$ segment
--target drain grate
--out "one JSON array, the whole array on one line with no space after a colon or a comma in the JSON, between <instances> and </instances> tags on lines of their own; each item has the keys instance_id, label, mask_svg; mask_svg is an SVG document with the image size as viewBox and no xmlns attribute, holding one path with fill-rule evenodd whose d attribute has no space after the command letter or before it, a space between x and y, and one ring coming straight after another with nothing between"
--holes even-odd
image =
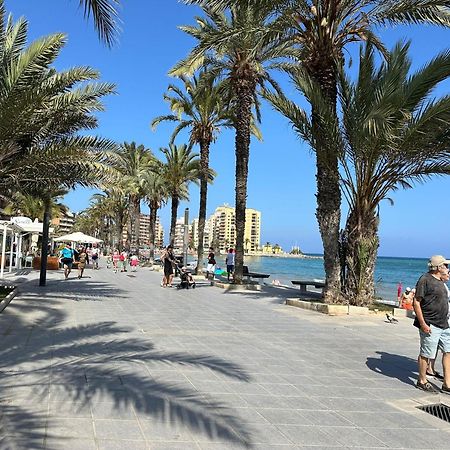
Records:
<instances>
[{"instance_id":1,"label":"drain grate","mask_svg":"<svg viewBox=\"0 0 450 450\"><path fill-rule=\"evenodd\" d=\"M421 406L417 408L428 413L438 418L447 422L450 422L450 407L444 404L436 404Z\"/></svg>"}]
</instances>

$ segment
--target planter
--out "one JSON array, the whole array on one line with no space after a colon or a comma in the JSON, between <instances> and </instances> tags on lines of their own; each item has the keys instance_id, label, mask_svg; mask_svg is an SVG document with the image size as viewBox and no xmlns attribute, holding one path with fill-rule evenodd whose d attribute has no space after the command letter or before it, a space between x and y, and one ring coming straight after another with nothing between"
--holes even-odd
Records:
<instances>
[{"instance_id":1,"label":"planter","mask_svg":"<svg viewBox=\"0 0 450 450\"><path fill-rule=\"evenodd\" d=\"M365 316L367 315L378 314L371 311L366 307L361 307L345 305L341 305L327 304L319 302L315 302L307 301L292 298L286 300L286 305L298 307L303 309L315 311L333 316L346 315L356 315Z\"/></svg>"},{"instance_id":2,"label":"planter","mask_svg":"<svg viewBox=\"0 0 450 450\"><path fill-rule=\"evenodd\" d=\"M239 292L250 291L261 291L261 285L257 284L240 284L242 285L235 284L231 284L219 281L211 281L211 285L224 289L227 291L235 291Z\"/></svg>"},{"instance_id":3,"label":"planter","mask_svg":"<svg viewBox=\"0 0 450 450\"><path fill-rule=\"evenodd\" d=\"M47 270L58 270L59 268L59 257L49 256L47 259ZM37 256L33 258L33 260L32 265L33 269L38 270L40 269L41 259L41 257Z\"/></svg>"}]
</instances>

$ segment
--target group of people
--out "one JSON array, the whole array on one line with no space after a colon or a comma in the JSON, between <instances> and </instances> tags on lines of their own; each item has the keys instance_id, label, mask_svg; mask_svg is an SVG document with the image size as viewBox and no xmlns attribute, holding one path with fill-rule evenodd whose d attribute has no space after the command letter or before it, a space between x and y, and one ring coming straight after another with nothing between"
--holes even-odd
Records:
<instances>
[{"instance_id":1,"label":"group of people","mask_svg":"<svg viewBox=\"0 0 450 450\"><path fill-rule=\"evenodd\" d=\"M428 381L427 376L431 376L443 382L441 392L450 394L450 318L449 309L450 293L446 284L450 277L448 265L450 261L440 255L433 255L428 262L428 272L421 276L416 285L413 301L413 308L416 316L413 324L419 329L420 343L420 351L418 359L419 377L416 387L427 392L433 393L437 392L435 386ZM443 376L434 370L434 365L439 348L443 354L442 358Z\"/></svg>"},{"instance_id":2,"label":"group of people","mask_svg":"<svg viewBox=\"0 0 450 450\"><path fill-rule=\"evenodd\" d=\"M72 248L72 245L69 241L60 251L60 262L63 266L64 270L64 276L67 280L75 262L77 263L78 277L80 280L83 276L86 264L89 264L89 257L91 258L93 269L98 269L99 248L93 247L89 249L84 246L80 246L76 248Z\"/></svg>"},{"instance_id":3,"label":"group of people","mask_svg":"<svg viewBox=\"0 0 450 450\"><path fill-rule=\"evenodd\" d=\"M131 267L131 271L136 271L139 264L139 259L137 255L133 253L128 253L125 249L121 251L116 249L112 253L106 256L107 268L110 268L112 264L114 273L117 273L120 269L120 272L128 272L128 263Z\"/></svg>"},{"instance_id":4,"label":"group of people","mask_svg":"<svg viewBox=\"0 0 450 450\"><path fill-rule=\"evenodd\" d=\"M227 275L227 279L229 282L233 280L235 265L235 251L233 248L229 248L225 260L226 269ZM205 275L205 279L213 279L215 274L216 266L216 262L214 250L211 246L209 250L207 262L207 267Z\"/></svg>"},{"instance_id":5,"label":"group of people","mask_svg":"<svg viewBox=\"0 0 450 450\"><path fill-rule=\"evenodd\" d=\"M161 259L164 274L161 283L161 287L173 287L173 279L178 266L178 262L173 251L173 247L169 244L161 255ZM211 246L209 249L207 260L207 265L205 275L205 279L214 279L216 268L216 260L214 250ZM234 274L235 260L235 253L234 249L230 248L225 258L225 262L227 269L227 277L228 281L231 281ZM179 267L181 283L186 283L186 287L195 287L195 282L191 273L183 266Z\"/></svg>"}]
</instances>

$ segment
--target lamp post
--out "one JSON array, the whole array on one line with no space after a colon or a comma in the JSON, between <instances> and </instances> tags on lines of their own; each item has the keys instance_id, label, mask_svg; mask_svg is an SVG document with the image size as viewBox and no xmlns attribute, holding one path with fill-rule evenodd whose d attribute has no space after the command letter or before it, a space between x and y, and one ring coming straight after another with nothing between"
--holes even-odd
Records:
<instances>
[{"instance_id":1,"label":"lamp post","mask_svg":"<svg viewBox=\"0 0 450 450\"><path fill-rule=\"evenodd\" d=\"M187 264L188 247L189 241L189 224L188 226L189 220L189 208L185 208L184 219L184 226L183 247L183 265L186 266Z\"/></svg>"}]
</instances>

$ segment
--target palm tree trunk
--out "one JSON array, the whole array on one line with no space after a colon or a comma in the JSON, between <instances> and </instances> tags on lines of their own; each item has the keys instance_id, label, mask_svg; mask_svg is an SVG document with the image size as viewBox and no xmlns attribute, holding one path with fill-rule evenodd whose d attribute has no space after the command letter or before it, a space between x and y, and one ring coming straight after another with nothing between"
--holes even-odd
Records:
<instances>
[{"instance_id":1,"label":"palm tree trunk","mask_svg":"<svg viewBox=\"0 0 450 450\"><path fill-rule=\"evenodd\" d=\"M150 248L149 257L152 264L154 260L155 238L155 233L156 221L158 206L158 202L152 201L150 201L149 206L149 244Z\"/></svg>"},{"instance_id":2,"label":"palm tree trunk","mask_svg":"<svg viewBox=\"0 0 450 450\"><path fill-rule=\"evenodd\" d=\"M316 160L317 204L316 216L318 223L323 245L324 257L324 266L326 278L324 293L324 302L329 303L341 302L341 282L340 278L341 270L339 254L339 238L341 195L339 180L338 161L338 153L322 130L326 129L321 125L321 119L316 107L312 104L312 122L316 143ZM320 85L324 96L328 99L334 110L336 109L337 93L337 80L335 64L332 60L328 62L325 57L308 63L307 68L310 74Z\"/></svg>"},{"instance_id":3,"label":"palm tree trunk","mask_svg":"<svg viewBox=\"0 0 450 450\"><path fill-rule=\"evenodd\" d=\"M204 232L206 219L207 197L207 188L209 165L209 150L210 142L204 140L200 142L200 200L199 211L198 234L197 264L195 271L196 275L201 271L203 264L204 242Z\"/></svg>"},{"instance_id":4,"label":"palm tree trunk","mask_svg":"<svg viewBox=\"0 0 450 450\"><path fill-rule=\"evenodd\" d=\"M177 195L173 195L171 198L171 217L170 238L170 245L172 246L174 245L175 233L176 224L177 216L177 212L179 204L179 199Z\"/></svg>"},{"instance_id":5,"label":"palm tree trunk","mask_svg":"<svg viewBox=\"0 0 450 450\"><path fill-rule=\"evenodd\" d=\"M140 216L141 212L140 205L140 198L137 198L136 201L134 209L134 217L135 239L135 252L138 256L139 254L140 242Z\"/></svg>"},{"instance_id":6,"label":"palm tree trunk","mask_svg":"<svg viewBox=\"0 0 450 450\"><path fill-rule=\"evenodd\" d=\"M40 277L39 286L46 286L46 275L48 254L49 232L51 216L51 199L47 197L43 199L44 206L43 229L41 247L41 256L40 273Z\"/></svg>"},{"instance_id":7,"label":"palm tree trunk","mask_svg":"<svg viewBox=\"0 0 450 450\"><path fill-rule=\"evenodd\" d=\"M250 135L251 112L256 84L254 80L250 79L238 79L235 83L236 97L238 100L238 106L236 122L235 148L236 160L236 170L235 177L236 181L235 198L235 210L236 244L235 267L234 282L241 285L243 276L244 250L245 220L247 192L248 165L249 159Z\"/></svg>"},{"instance_id":8,"label":"palm tree trunk","mask_svg":"<svg viewBox=\"0 0 450 450\"><path fill-rule=\"evenodd\" d=\"M123 248L123 214L120 212L116 212L115 225L115 239L117 243L117 250L121 252Z\"/></svg>"},{"instance_id":9,"label":"palm tree trunk","mask_svg":"<svg viewBox=\"0 0 450 450\"><path fill-rule=\"evenodd\" d=\"M378 232L379 220L373 211L354 211L350 212L346 225L347 242L346 249L346 274L344 290L350 304L358 306L366 306L372 303L375 295L374 276L376 260L379 243Z\"/></svg>"}]
</instances>

